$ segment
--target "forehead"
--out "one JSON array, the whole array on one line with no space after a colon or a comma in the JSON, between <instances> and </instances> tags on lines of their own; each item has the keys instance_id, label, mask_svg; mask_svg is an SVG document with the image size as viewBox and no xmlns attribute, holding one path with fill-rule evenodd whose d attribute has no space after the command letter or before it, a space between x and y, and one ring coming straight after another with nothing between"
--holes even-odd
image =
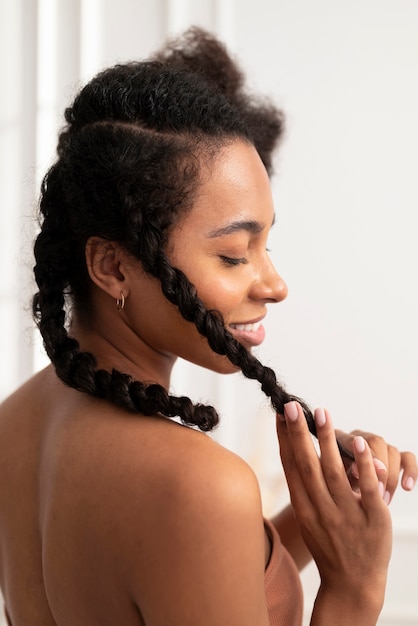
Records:
<instances>
[{"instance_id":1,"label":"forehead","mask_svg":"<svg viewBox=\"0 0 418 626\"><path fill-rule=\"evenodd\" d=\"M269 178L265 168L255 148L251 145L242 141L234 141L221 149L214 159L210 159L208 166L203 163L201 181L197 189L192 208L184 217L178 225L179 229L195 229L208 236L212 236L216 232L227 227L232 222L245 222L256 221L271 226L274 215L274 209Z\"/></svg>"}]
</instances>

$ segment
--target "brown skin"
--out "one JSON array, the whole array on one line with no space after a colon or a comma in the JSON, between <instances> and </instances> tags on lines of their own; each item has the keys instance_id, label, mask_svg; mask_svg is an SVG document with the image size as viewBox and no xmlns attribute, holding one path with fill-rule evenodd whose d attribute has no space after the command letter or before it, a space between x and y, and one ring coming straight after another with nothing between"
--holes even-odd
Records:
<instances>
[{"instance_id":1,"label":"brown skin","mask_svg":"<svg viewBox=\"0 0 418 626\"><path fill-rule=\"evenodd\" d=\"M205 435L158 416L137 416L68 388L58 380L51 366L35 376L0 406L0 581L13 626L102 626L118 624L129 626L196 625L269 626L264 589L264 571L271 552L264 530L260 494L256 478L246 463ZM416 479L416 459L376 439L379 456L387 461L388 471L376 466L368 449L356 455L359 494L352 491L334 443L330 421L320 430L322 457L320 462L303 420L278 423L280 447L294 507L289 507L273 520L285 544L300 568L309 560L308 545L324 578L313 617L315 624L332 624L339 607L338 623L354 623L359 617L358 608L362 605L363 625L371 624L381 604L388 559L386 544L373 539L370 521L379 523L380 537L390 539L390 516L379 492L377 476L394 491L400 471ZM221 309L227 324L246 323L265 316L266 305L284 299L287 287L272 266L264 247L274 213L267 175L254 149L238 141L226 148L203 181L193 210L173 231L169 256L193 281L206 305ZM169 384L170 371L178 355L221 373L235 371L225 358L213 354L206 343L162 296L158 282L142 272L140 265L118 247L92 238L85 251L92 284L90 308L74 320L72 332L85 348L95 353L101 366L116 367L140 379ZM256 234L243 229L225 237L208 236L221 224L252 219L263 226ZM354 516L351 542L365 566L361 571L345 538L347 516ZM228 267L219 257L227 255L249 261ZM125 310L118 312L115 303L122 289L126 298ZM334 501L335 480L341 495ZM352 445L353 436L347 435L346 445ZM306 463L315 470L306 475Z\"/></svg>"},{"instance_id":2,"label":"brown skin","mask_svg":"<svg viewBox=\"0 0 418 626\"><path fill-rule=\"evenodd\" d=\"M343 626L352 624L354 616L362 626L375 625L383 604L387 573L391 550L391 521L388 508L379 489L379 480L368 444L362 436L355 438L353 449L359 472L359 493L354 492L345 474L345 469L337 448L334 432L328 412L316 410L315 415L321 452L321 459L312 454L312 443L301 408L296 402L286 406L285 418L278 418L277 427L282 459L294 509L303 536L317 564L321 578L321 584L310 624L317 625L338 623Z\"/></svg>"},{"instance_id":3,"label":"brown skin","mask_svg":"<svg viewBox=\"0 0 418 626\"><path fill-rule=\"evenodd\" d=\"M209 623L267 624L263 579L268 550L263 528L260 498L256 478L245 463L203 434L183 427L164 418L135 417L100 401L90 399L64 386L49 367L34 377L2 406L0 425L2 448L0 502L2 585L13 624L55 624L48 606L52 608L58 624L119 624L134 625L145 624L198 624L203 610ZM40 556L41 544L44 552L43 568ZM246 577L249 570L253 573L250 584Z\"/></svg>"}]
</instances>

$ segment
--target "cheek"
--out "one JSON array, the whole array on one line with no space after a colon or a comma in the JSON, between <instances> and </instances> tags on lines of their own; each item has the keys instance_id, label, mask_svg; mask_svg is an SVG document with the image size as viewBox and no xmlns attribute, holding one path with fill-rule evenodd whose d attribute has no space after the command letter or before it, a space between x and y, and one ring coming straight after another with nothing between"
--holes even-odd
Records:
<instances>
[{"instance_id":1,"label":"cheek","mask_svg":"<svg viewBox=\"0 0 418 626\"><path fill-rule=\"evenodd\" d=\"M211 309L217 309L227 316L228 312L233 310L242 302L245 292L245 290L238 280L233 280L229 277L212 276L207 273L202 275L200 279L196 279L194 283L200 298L203 302L206 308Z\"/></svg>"},{"instance_id":2,"label":"cheek","mask_svg":"<svg viewBox=\"0 0 418 626\"><path fill-rule=\"evenodd\" d=\"M197 294L207 309L215 309L221 312L227 321L245 299L248 291L249 277L241 268L232 268L222 267L216 257L206 251L202 244L197 251L196 246L192 247L185 245L181 249L181 255L173 251L170 257L171 263L182 271L197 290Z\"/></svg>"}]
</instances>

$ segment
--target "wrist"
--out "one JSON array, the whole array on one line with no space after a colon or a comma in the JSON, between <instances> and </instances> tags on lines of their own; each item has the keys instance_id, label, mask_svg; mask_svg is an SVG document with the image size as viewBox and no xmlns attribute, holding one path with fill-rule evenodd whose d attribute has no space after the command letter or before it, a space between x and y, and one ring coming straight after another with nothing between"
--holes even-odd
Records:
<instances>
[{"instance_id":1,"label":"wrist","mask_svg":"<svg viewBox=\"0 0 418 626\"><path fill-rule=\"evenodd\" d=\"M383 606L384 598L384 592L365 587L361 589L357 589L353 590L348 587L337 590L331 587L321 584L315 602L311 622L311 626L327 626L332 623L338 624L340 626L351 626L354 622L360 626L375 626Z\"/></svg>"}]
</instances>

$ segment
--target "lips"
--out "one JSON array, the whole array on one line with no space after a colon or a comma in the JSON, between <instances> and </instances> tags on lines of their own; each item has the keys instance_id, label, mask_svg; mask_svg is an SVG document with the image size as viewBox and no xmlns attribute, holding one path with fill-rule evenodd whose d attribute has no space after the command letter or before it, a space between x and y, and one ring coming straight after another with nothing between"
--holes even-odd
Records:
<instances>
[{"instance_id":1,"label":"lips","mask_svg":"<svg viewBox=\"0 0 418 626\"><path fill-rule=\"evenodd\" d=\"M237 341L238 341L247 347L254 347L260 345L263 341L265 337L265 330L260 319L259 321L255 322L240 324L229 324L228 329Z\"/></svg>"}]
</instances>

